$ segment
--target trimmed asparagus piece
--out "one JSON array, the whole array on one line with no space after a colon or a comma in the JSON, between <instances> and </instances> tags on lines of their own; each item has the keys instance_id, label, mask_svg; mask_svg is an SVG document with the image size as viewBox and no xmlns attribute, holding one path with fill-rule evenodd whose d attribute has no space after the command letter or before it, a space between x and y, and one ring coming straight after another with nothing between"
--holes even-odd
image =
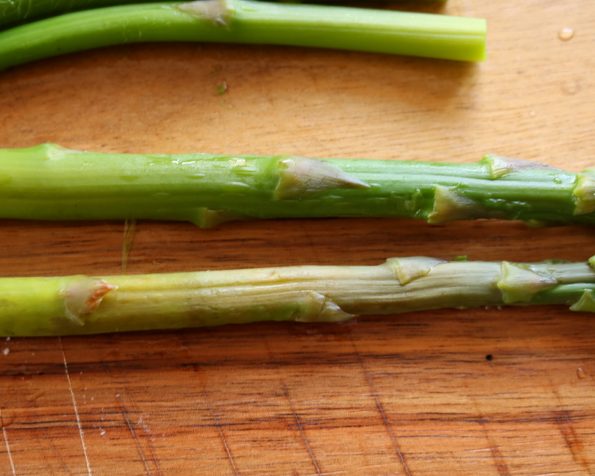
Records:
<instances>
[{"instance_id":1,"label":"trimmed asparagus piece","mask_svg":"<svg viewBox=\"0 0 595 476\"><path fill-rule=\"evenodd\" d=\"M463 219L486 218L515 219L530 222L595 224L595 168L574 174L544 165L489 156L477 163L453 164L389 160L353 159L316 159L276 156L263 157L196 154L166 155L114 154L76 151L48 144L25 149L0 149L0 218L50 220L146 219L190 221L201 227L211 227L228 220L258 218L336 217L411 217L425 220L433 224Z\"/></svg>"},{"instance_id":2,"label":"trimmed asparagus piece","mask_svg":"<svg viewBox=\"0 0 595 476\"><path fill-rule=\"evenodd\" d=\"M118 44L163 41L191 41L286 45L331 48L428 57L466 61L484 60L485 52L486 24L484 20L451 16L331 6L274 3L246 0L200 0L193 2L172 2L109 7L72 13L16 27L0 32L0 70L23 63L71 52Z\"/></svg>"},{"instance_id":3,"label":"trimmed asparagus piece","mask_svg":"<svg viewBox=\"0 0 595 476\"><path fill-rule=\"evenodd\" d=\"M63 1L51 0L0 0L0 28L31 21L72 11L90 9L101 7L125 4L146 3L160 0L89 0Z\"/></svg>"},{"instance_id":4,"label":"trimmed asparagus piece","mask_svg":"<svg viewBox=\"0 0 595 476\"><path fill-rule=\"evenodd\" d=\"M78 10L83 10L116 5L157 2L161 0L78 0L74 1L68 0L0 0L0 28L32 21L38 19Z\"/></svg>"},{"instance_id":5,"label":"trimmed asparagus piece","mask_svg":"<svg viewBox=\"0 0 595 476\"><path fill-rule=\"evenodd\" d=\"M443 308L470 308L482 306L549 304L569 305L572 311L595 312L595 256L589 263L540 263L530 264L503 262L448 262L428 257L390 258L379 266L308 266L186 273L97 277L77 276L41 278L0 278L0 334L8 336L36 336L82 334L234 324L263 321L338 322L357 315L377 315Z\"/></svg>"}]
</instances>

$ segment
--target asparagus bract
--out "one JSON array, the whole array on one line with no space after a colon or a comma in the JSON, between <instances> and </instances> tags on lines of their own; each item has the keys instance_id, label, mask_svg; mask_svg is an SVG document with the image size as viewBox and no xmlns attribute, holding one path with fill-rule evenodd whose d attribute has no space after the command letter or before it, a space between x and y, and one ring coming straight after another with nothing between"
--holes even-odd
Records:
<instances>
[{"instance_id":1,"label":"asparagus bract","mask_svg":"<svg viewBox=\"0 0 595 476\"><path fill-rule=\"evenodd\" d=\"M408 161L360 159L312 159L301 157L270 156L266 157L195 154L163 155L117 154L82 152L47 144L25 149L0 149L0 218L48 220L146 219L190 221L202 227L211 227L228 220L258 218L337 217L413 217L437 224L462 219L487 218L514 219L530 222L595 224L595 172L592 168L581 173L573 173L538 164L488 156L476 163L449 164Z\"/></svg>"},{"instance_id":2,"label":"asparagus bract","mask_svg":"<svg viewBox=\"0 0 595 476\"><path fill-rule=\"evenodd\" d=\"M185 273L97 277L77 276L41 278L0 278L0 334L8 336L32 336L82 334L157 329L166 329L266 321L341 322L355 315L377 315L443 308L471 308L481 306L548 304L569 305L572 311L595 312L595 258L588 263L570 263L450 262L424 257L390 258L379 266L308 266Z\"/></svg>"},{"instance_id":3,"label":"asparagus bract","mask_svg":"<svg viewBox=\"0 0 595 476\"><path fill-rule=\"evenodd\" d=\"M484 20L440 15L330 6L273 3L247 0L200 0L192 2L173 2L116 6L71 13L19 26L0 32L0 69L60 54L125 43L188 41L285 45L329 48L430 57L466 61L478 61L484 58L485 50L486 25Z\"/></svg>"}]
</instances>

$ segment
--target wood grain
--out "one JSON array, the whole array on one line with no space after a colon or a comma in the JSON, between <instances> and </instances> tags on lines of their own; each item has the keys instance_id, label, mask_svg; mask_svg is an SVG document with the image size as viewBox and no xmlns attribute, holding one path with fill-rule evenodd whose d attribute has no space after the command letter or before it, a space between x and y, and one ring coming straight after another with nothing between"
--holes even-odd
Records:
<instances>
[{"instance_id":1,"label":"wood grain","mask_svg":"<svg viewBox=\"0 0 595 476\"><path fill-rule=\"evenodd\" d=\"M342 325L262 324L199 330L56 339L16 339L0 343L0 367L0 474L153 474L326 474L484 475L595 474L595 325L591 317L544 307L514 310L441 311L363 320ZM105 49L40 62L0 74L0 146L17 147L50 141L70 147L110 151L266 153L471 161L488 152L537 160L574 170L594 165L595 147L593 136L595 8L589 0L476 2L449 0L444 12L486 17L490 25L488 62L478 66L408 58L289 48L204 45L147 45ZM126 271L132 273L317 263L376 263L392 255L431 255L448 258L463 254L475 259L537 260L554 257L579 261L594 253L593 230L575 227L530 229L520 224L485 221L432 227L408 220L301 220L233 224L205 232L186 224L137 223ZM1 275L36 275L120 272L124 223L26 223L7 220L0 225ZM575 36L565 43L557 37L561 27L574 27ZM228 93L217 95L217 85L225 80Z\"/></svg>"}]
</instances>

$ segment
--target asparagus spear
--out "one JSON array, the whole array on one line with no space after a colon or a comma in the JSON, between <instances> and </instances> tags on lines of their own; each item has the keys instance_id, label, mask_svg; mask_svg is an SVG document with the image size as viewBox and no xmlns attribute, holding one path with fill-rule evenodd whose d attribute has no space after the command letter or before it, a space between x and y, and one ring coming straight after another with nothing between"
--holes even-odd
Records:
<instances>
[{"instance_id":1,"label":"asparagus spear","mask_svg":"<svg viewBox=\"0 0 595 476\"><path fill-rule=\"evenodd\" d=\"M160 0L78 0L74 1L40 0L0 0L0 28L6 27L68 12L122 4L147 3Z\"/></svg>"},{"instance_id":2,"label":"asparagus spear","mask_svg":"<svg viewBox=\"0 0 595 476\"><path fill-rule=\"evenodd\" d=\"M63 0L0 0L0 29L10 26L69 12L116 5L158 2L162 0L77 0L76 2Z\"/></svg>"},{"instance_id":3,"label":"asparagus spear","mask_svg":"<svg viewBox=\"0 0 595 476\"><path fill-rule=\"evenodd\" d=\"M0 0L0 28L32 21L43 18L73 11L89 9L108 6L139 3L146 3L157 2L161 0L78 0L74 2L69 0Z\"/></svg>"},{"instance_id":4,"label":"asparagus spear","mask_svg":"<svg viewBox=\"0 0 595 476\"><path fill-rule=\"evenodd\" d=\"M570 305L572 311L595 312L595 256L588 263L545 263L524 264L505 262L448 262L428 257L390 258L379 266L309 266L168 274L95 277L80 276L37 278L0 278L0 334L8 336L32 336L86 334L155 329L166 329L267 321L334 322L346 320L355 315L377 315L443 308L469 308L481 306L552 304Z\"/></svg>"},{"instance_id":5,"label":"asparagus spear","mask_svg":"<svg viewBox=\"0 0 595 476\"><path fill-rule=\"evenodd\" d=\"M145 219L190 221L201 227L211 227L228 220L256 218L337 217L410 217L424 219L433 224L462 219L483 218L517 219L530 222L595 224L595 169L572 173L543 165L489 156L477 163L453 164L389 160L351 159L316 159L276 156L265 157L208 155L204 154L167 155L112 154L75 151L48 144L22 149L0 149L0 218L56 220L81 219Z\"/></svg>"},{"instance_id":6,"label":"asparagus spear","mask_svg":"<svg viewBox=\"0 0 595 476\"><path fill-rule=\"evenodd\" d=\"M484 58L485 50L486 25L484 20L451 16L317 5L284 4L245 0L201 0L190 2L171 2L109 7L72 13L20 26L0 32L0 70L20 64L65 53L118 44L158 41L193 41L291 45L343 49L383 53L410 55L467 61L478 61Z\"/></svg>"}]
</instances>

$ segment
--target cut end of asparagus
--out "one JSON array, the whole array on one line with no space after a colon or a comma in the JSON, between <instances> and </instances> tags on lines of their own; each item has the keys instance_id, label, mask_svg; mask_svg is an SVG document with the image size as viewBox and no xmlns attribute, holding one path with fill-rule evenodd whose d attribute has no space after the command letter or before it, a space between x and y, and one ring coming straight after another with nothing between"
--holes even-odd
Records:
<instances>
[{"instance_id":1,"label":"cut end of asparagus","mask_svg":"<svg viewBox=\"0 0 595 476\"><path fill-rule=\"evenodd\" d=\"M233 16L235 10L233 4L228 0L198 0L178 5L178 9L195 17L208 20L216 25L223 26L228 26Z\"/></svg>"},{"instance_id":2,"label":"cut end of asparagus","mask_svg":"<svg viewBox=\"0 0 595 476\"><path fill-rule=\"evenodd\" d=\"M524 265L503 261L501 268L501 277L497 284L498 289L501 291L504 304L522 303L526 303L530 302L534 295L540 292L551 288L557 284L557 280L552 276L546 276L536 273Z\"/></svg>"},{"instance_id":3,"label":"cut end of asparagus","mask_svg":"<svg viewBox=\"0 0 595 476\"><path fill-rule=\"evenodd\" d=\"M575 207L574 212L576 215L580 215L595 212L595 169L589 169L578 175L577 183L573 191L573 195L575 199Z\"/></svg>"},{"instance_id":4,"label":"cut end of asparagus","mask_svg":"<svg viewBox=\"0 0 595 476\"><path fill-rule=\"evenodd\" d=\"M574 304L570 308L571 311L580 312L595 312L595 296L592 290L585 290L582 295L580 299Z\"/></svg>"},{"instance_id":5,"label":"cut end of asparagus","mask_svg":"<svg viewBox=\"0 0 595 476\"><path fill-rule=\"evenodd\" d=\"M66 317L73 322L81 326L84 326L86 318L98 308L106 295L111 291L118 287L112 285L101 279L96 279L82 276L68 285L62 292L64 300L65 312Z\"/></svg>"},{"instance_id":6,"label":"cut end of asparagus","mask_svg":"<svg viewBox=\"0 0 595 476\"><path fill-rule=\"evenodd\" d=\"M433 224L440 224L456 220L472 219L478 216L484 215L482 207L472 200L459 194L452 188L437 185L435 189L433 208L427 218L428 223Z\"/></svg>"},{"instance_id":7,"label":"cut end of asparagus","mask_svg":"<svg viewBox=\"0 0 595 476\"><path fill-rule=\"evenodd\" d=\"M328 190L340 188L369 188L369 185L359 179L348 174L339 168L331 164L318 160L300 157L293 157L280 160L278 166L280 170L279 175L279 179L274 194L275 199L281 200L286 199L297 199Z\"/></svg>"}]
</instances>

